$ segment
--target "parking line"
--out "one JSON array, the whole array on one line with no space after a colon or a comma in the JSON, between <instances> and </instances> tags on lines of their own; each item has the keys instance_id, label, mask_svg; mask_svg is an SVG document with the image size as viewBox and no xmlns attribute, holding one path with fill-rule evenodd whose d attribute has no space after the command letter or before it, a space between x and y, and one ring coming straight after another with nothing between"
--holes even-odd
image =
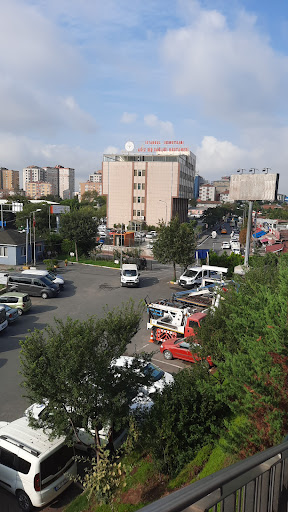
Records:
<instances>
[{"instance_id":1,"label":"parking line","mask_svg":"<svg viewBox=\"0 0 288 512\"><path fill-rule=\"evenodd\" d=\"M176 367L182 369L184 368L175 364L169 363L165 360L166 361L160 360L158 360L153 358L153 362L154 361L164 364L170 365L174 367Z\"/></svg>"}]
</instances>

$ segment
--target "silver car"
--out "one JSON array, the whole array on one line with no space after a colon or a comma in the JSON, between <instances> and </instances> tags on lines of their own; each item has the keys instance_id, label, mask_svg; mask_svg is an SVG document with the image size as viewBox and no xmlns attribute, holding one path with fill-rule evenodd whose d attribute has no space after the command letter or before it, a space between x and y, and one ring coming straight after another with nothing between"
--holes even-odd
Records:
<instances>
[{"instance_id":1,"label":"silver car","mask_svg":"<svg viewBox=\"0 0 288 512\"><path fill-rule=\"evenodd\" d=\"M12 308L6 304L0 304L0 305L4 306L6 313L6 318L9 324L12 323L19 318L18 309L14 308Z\"/></svg>"}]
</instances>

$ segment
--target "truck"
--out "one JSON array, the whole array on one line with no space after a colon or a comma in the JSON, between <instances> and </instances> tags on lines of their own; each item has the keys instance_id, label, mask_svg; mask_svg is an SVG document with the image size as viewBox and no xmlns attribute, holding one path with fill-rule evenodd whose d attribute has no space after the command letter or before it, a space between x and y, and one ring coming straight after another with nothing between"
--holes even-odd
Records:
<instances>
[{"instance_id":1,"label":"truck","mask_svg":"<svg viewBox=\"0 0 288 512\"><path fill-rule=\"evenodd\" d=\"M178 305L166 300L162 300L147 304L147 309L149 317L147 325L147 329L151 329L151 336L154 342L163 343L161 342L170 339L176 339L180 337L184 337L195 336L198 329L206 316L206 313L199 311L195 308L184 307L180 304Z\"/></svg>"},{"instance_id":2,"label":"truck","mask_svg":"<svg viewBox=\"0 0 288 512\"><path fill-rule=\"evenodd\" d=\"M241 254L240 247L240 242L236 241L232 241L231 244L231 251L235 253L236 254Z\"/></svg>"}]
</instances>

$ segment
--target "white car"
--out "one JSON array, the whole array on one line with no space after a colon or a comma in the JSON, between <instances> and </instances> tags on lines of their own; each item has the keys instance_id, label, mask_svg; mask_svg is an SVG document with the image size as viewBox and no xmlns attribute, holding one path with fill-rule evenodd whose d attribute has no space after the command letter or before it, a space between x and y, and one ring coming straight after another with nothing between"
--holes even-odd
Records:
<instances>
[{"instance_id":1,"label":"white car","mask_svg":"<svg viewBox=\"0 0 288 512\"><path fill-rule=\"evenodd\" d=\"M151 231L147 233L145 237L145 238L149 240L153 239L157 236L157 232L155 231Z\"/></svg>"},{"instance_id":2,"label":"white car","mask_svg":"<svg viewBox=\"0 0 288 512\"><path fill-rule=\"evenodd\" d=\"M162 370L152 363L151 362L147 362L143 369L144 376L151 372L153 383L150 387L143 386L137 395L132 401L130 407L131 413L135 413L140 410L141 411L150 409L153 405L153 393L163 391L165 385L171 385L174 381L173 376L169 373ZM82 428L77 428L77 434L80 441L80 444L75 435L74 442L75 447L81 450L89 451L94 444L94 437L95 431L90 427L90 433ZM38 421L44 416L46 407L48 402L47 401L41 404L34 403L26 409L24 413L26 417L30 416ZM134 358L129 356L122 356L113 363L116 367L122 368L131 366ZM108 443L110 426L106 424L99 432L99 436L102 444ZM125 439L125 434L124 430L114 439L114 447L116 450Z\"/></svg>"},{"instance_id":3,"label":"white car","mask_svg":"<svg viewBox=\"0 0 288 512\"><path fill-rule=\"evenodd\" d=\"M230 242L228 241L223 241L221 247L223 250L228 249L230 249Z\"/></svg>"}]
</instances>

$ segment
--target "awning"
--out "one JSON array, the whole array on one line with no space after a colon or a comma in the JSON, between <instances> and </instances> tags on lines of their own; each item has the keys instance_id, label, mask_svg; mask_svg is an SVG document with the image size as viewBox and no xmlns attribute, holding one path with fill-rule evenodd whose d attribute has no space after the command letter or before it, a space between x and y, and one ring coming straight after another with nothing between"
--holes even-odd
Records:
<instances>
[{"instance_id":1,"label":"awning","mask_svg":"<svg viewBox=\"0 0 288 512\"><path fill-rule=\"evenodd\" d=\"M272 244L274 245L266 246L265 251L266 252L276 253L282 251L284 247L284 244Z\"/></svg>"},{"instance_id":2,"label":"awning","mask_svg":"<svg viewBox=\"0 0 288 512\"><path fill-rule=\"evenodd\" d=\"M266 235L266 232L262 230L263 231L259 231L253 234L252 236L255 238L259 238L263 236L264 235Z\"/></svg>"}]
</instances>

